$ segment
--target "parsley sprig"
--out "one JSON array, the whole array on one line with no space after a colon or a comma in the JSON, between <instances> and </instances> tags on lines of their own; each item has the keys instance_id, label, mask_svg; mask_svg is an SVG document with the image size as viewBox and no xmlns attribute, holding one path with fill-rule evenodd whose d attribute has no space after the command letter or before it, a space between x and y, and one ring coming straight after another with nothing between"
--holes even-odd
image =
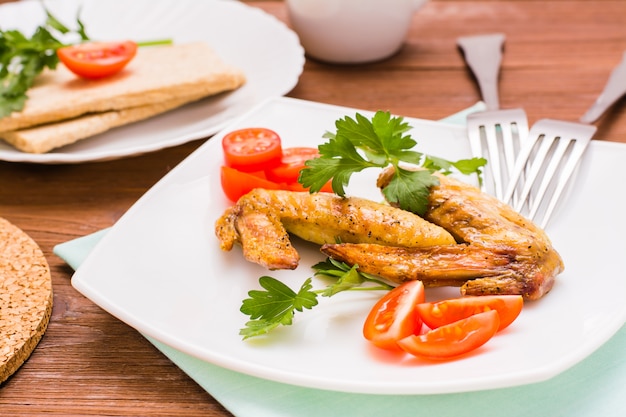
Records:
<instances>
[{"instance_id":1,"label":"parsley sprig","mask_svg":"<svg viewBox=\"0 0 626 417\"><path fill-rule=\"evenodd\" d=\"M0 117L8 116L13 112L22 110L27 99L27 92L33 84L36 77L46 68L55 69L59 61L55 50L66 45L57 38L60 34L77 34L82 41L89 40L83 24L77 16L76 21L78 29L71 29L64 25L46 9L46 21L44 25L37 28L33 35L29 38L17 30L0 30Z\"/></svg>"},{"instance_id":2,"label":"parsley sprig","mask_svg":"<svg viewBox=\"0 0 626 417\"><path fill-rule=\"evenodd\" d=\"M369 275L357 271L358 265L350 267L344 263L329 259L314 265L315 274L336 279L333 283L321 290L313 290L312 278L307 278L297 292L275 278L268 276L262 276L259 280L259 284L265 290L252 290L248 292L249 298L243 300L240 310L243 314L250 315L250 319L240 331L244 340L249 338L266 334L280 325L291 325L296 311L300 312L318 306L318 296L330 297L340 292L351 290L389 290L393 287ZM365 286L366 283L374 284Z\"/></svg>"},{"instance_id":3,"label":"parsley sprig","mask_svg":"<svg viewBox=\"0 0 626 417\"><path fill-rule=\"evenodd\" d=\"M427 208L429 189L439 183L433 172L439 171L447 175L456 170L464 175L477 174L481 182L482 167L487 163L484 158L463 159L453 162L442 158L430 156L414 150L417 143L407 132L412 128L402 117L392 117L389 112L377 111L371 120L357 112L355 119L348 116L335 121L336 133L326 132L323 137L329 140L318 146L320 157L305 162L306 168L300 172L299 182L313 192L317 192L331 179L334 193L345 196L345 189L352 175L367 168L385 168L391 165L395 168L395 172L388 186L383 190L386 200L397 205L401 208L422 215ZM404 163L424 169L412 170L403 168Z\"/></svg>"}]
</instances>

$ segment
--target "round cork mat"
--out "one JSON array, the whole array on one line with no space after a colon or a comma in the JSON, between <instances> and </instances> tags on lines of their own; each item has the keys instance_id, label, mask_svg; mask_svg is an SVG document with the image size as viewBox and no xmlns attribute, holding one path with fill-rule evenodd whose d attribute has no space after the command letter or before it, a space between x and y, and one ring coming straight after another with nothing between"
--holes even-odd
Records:
<instances>
[{"instance_id":1,"label":"round cork mat","mask_svg":"<svg viewBox=\"0 0 626 417\"><path fill-rule=\"evenodd\" d=\"M0 217L0 385L25 362L37 345L47 328L52 309L52 291L51 276L48 264L38 245L20 229L4 219Z\"/></svg>"}]
</instances>

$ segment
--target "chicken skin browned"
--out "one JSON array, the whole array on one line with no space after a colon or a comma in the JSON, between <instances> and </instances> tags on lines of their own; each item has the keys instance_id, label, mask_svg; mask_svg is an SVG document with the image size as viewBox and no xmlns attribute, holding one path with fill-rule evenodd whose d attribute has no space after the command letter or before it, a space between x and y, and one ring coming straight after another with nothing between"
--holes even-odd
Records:
<instances>
[{"instance_id":1,"label":"chicken skin browned","mask_svg":"<svg viewBox=\"0 0 626 417\"><path fill-rule=\"evenodd\" d=\"M421 249L403 248L393 248L376 245L360 245L342 244L324 245L321 250L329 256L352 265L357 264L361 271L377 275L396 282L419 279L427 286L460 286L462 294L473 295L500 294L520 294L530 300L539 299L553 287L555 277L565 269L562 260L544 231L503 203L475 187L449 177L440 176L440 184L432 188L429 197L429 207L423 218L444 228L452 234L460 244ZM384 187L391 173L386 170L379 179L379 186Z\"/></svg>"},{"instance_id":2,"label":"chicken skin browned","mask_svg":"<svg viewBox=\"0 0 626 417\"><path fill-rule=\"evenodd\" d=\"M374 243L386 246L410 247L427 247L456 244L455 240L450 233L441 227L427 221L414 214L388 205L354 197L343 198L329 193L311 194L307 192L256 189L242 197L216 221L215 232L222 250L230 251L236 242L241 244L245 258L269 269L295 269L299 263L299 256L288 238L290 233L313 243L322 244L339 242L358 243Z\"/></svg>"}]
</instances>

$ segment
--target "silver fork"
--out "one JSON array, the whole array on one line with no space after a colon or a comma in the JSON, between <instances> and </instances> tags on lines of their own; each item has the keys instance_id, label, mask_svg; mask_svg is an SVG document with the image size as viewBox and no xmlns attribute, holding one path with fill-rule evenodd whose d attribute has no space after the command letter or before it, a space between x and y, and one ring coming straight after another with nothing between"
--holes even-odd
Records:
<instances>
[{"instance_id":1,"label":"silver fork","mask_svg":"<svg viewBox=\"0 0 626 417\"><path fill-rule=\"evenodd\" d=\"M532 126L526 143L519 155L503 201L512 204L513 208L539 224L542 229L546 227L569 180L578 165L579 161L597 129L594 125L587 124L595 121L613 104L626 93L626 52L621 62L612 72L602 93L598 99L580 119L580 123L569 122L549 119L541 119ZM513 196L520 187L519 199L513 202ZM543 198L547 195L552 195L549 199Z\"/></svg>"},{"instance_id":2,"label":"silver fork","mask_svg":"<svg viewBox=\"0 0 626 417\"><path fill-rule=\"evenodd\" d=\"M473 113L467 117L467 129L471 150L474 157L485 157L488 161L484 174L482 189L491 193L499 199L503 199L505 190L513 172L516 158L522 143L528 135L528 127L527 116L523 109L499 110L498 77L502 56L502 52L505 36L499 33L461 37L457 39L458 46L463 50L465 59L474 74L488 111Z\"/></svg>"}]
</instances>

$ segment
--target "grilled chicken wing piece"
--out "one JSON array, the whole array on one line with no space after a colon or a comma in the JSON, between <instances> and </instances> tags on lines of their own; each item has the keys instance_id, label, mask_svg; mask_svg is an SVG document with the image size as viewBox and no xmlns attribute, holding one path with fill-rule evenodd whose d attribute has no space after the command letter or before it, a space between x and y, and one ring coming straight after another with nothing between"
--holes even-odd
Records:
<instances>
[{"instance_id":1,"label":"grilled chicken wing piece","mask_svg":"<svg viewBox=\"0 0 626 417\"><path fill-rule=\"evenodd\" d=\"M396 282L401 282L412 279L422 279L426 285L435 286L449 285L461 286L461 293L471 295L498 294L521 294L527 299L539 299L553 287L555 277L564 270L563 261L543 230L502 202L472 186L449 177L439 176L440 184L432 188L429 197L429 207L423 218L448 230L460 244L456 246L424 249L388 248L371 245L324 245L321 250L329 256L352 265L358 264L361 271L372 273ZM384 187L393 172L388 170L379 177L379 186Z\"/></svg>"},{"instance_id":2,"label":"grilled chicken wing piece","mask_svg":"<svg viewBox=\"0 0 626 417\"><path fill-rule=\"evenodd\" d=\"M311 194L307 192L256 189L242 197L216 221L215 232L222 250L230 251L236 242L241 244L245 258L269 269L296 269L300 257L289 240L289 233L311 242L319 244L332 243L339 241L353 243L375 243L388 246L425 247L456 244L455 240L449 232L409 212L388 205L354 197L341 197L327 193Z\"/></svg>"},{"instance_id":3,"label":"grilled chicken wing piece","mask_svg":"<svg viewBox=\"0 0 626 417\"><path fill-rule=\"evenodd\" d=\"M448 286L461 286L467 280L479 277L511 275L510 265L515 255L510 252L502 252L496 253L489 249L471 246L464 244L455 245L437 246L426 248L412 248L392 247L375 244L327 244L322 246L322 252L334 259L342 261L351 265L358 264L360 271L388 279L393 282L399 283L417 279L423 281L424 285L429 287Z\"/></svg>"}]
</instances>

